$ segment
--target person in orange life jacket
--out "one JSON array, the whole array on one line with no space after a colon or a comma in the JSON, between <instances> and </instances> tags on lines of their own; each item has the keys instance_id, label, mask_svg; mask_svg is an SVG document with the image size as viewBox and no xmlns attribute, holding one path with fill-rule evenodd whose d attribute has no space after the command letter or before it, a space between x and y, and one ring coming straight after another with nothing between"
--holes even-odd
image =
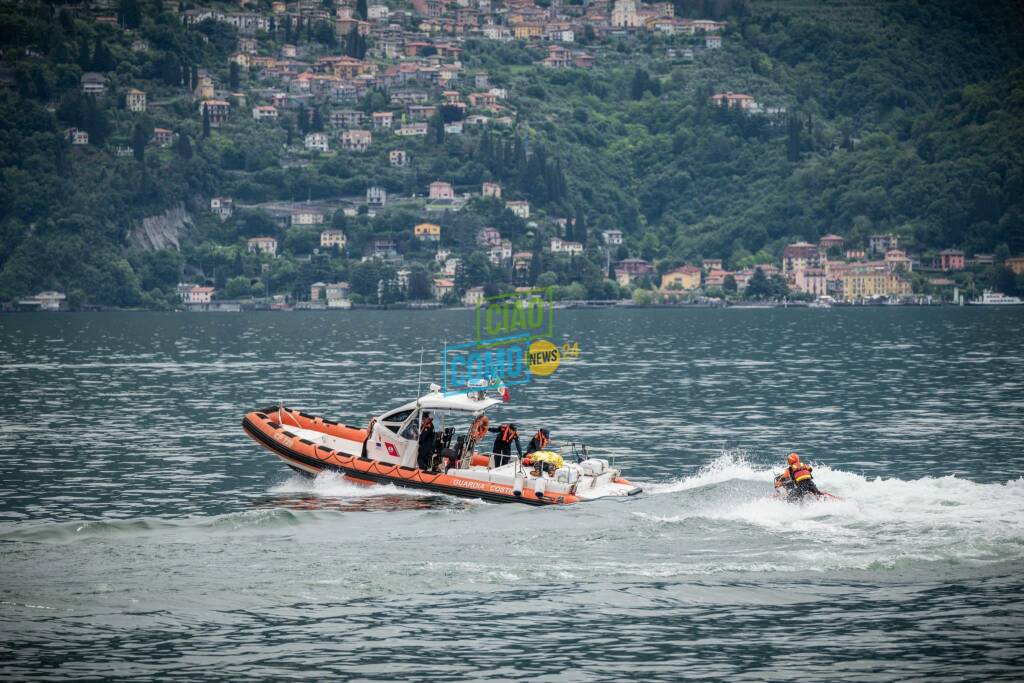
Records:
<instances>
[{"instance_id":1,"label":"person in orange life jacket","mask_svg":"<svg viewBox=\"0 0 1024 683\"><path fill-rule=\"evenodd\" d=\"M507 464L510 460L511 447L514 443L518 455L522 458L522 450L516 425L513 423L506 423L498 426L489 428L488 431L497 434L491 451L495 454L494 461L494 466L499 467Z\"/></svg>"},{"instance_id":2,"label":"person in orange life jacket","mask_svg":"<svg viewBox=\"0 0 1024 683\"><path fill-rule=\"evenodd\" d=\"M533 436L526 449L527 455L536 451L544 450L550 441L550 434L548 428L542 428Z\"/></svg>"},{"instance_id":3,"label":"person in orange life jacket","mask_svg":"<svg viewBox=\"0 0 1024 683\"><path fill-rule=\"evenodd\" d=\"M492 449L493 453L501 455L510 455L511 451L511 445L515 445L518 455L522 457L522 450L516 425L513 423L506 423L498 426L489 428L488 431L497 434Z\"/></svg>"},{"instance_id":4,"label":"person in orange life jacket","mask_svg":"<svg viewBox=\"0 0 1024 683\"><path fill-rule=\"evenodd\" d=\"M421 422L418 439L418 451L417 464L420 469L427 469L430 464L430 457L433 451L435 443L435 432L431 414L428 412L424 411Z\"/></svg>"},{"instance_id":5,"label":"person in orange life jacket","mask_svg":"<svg viewBox=\"0 0 1024 683\"><path fill-rule=\"evenodd\" d=\"M776 478L775 486L785 488L790 497L801 496L811 493L818 495L823 495L812 480L812 467L801 462L797 453L793 452L788 457L786 470Z\"/></svg>"}]
</instances>

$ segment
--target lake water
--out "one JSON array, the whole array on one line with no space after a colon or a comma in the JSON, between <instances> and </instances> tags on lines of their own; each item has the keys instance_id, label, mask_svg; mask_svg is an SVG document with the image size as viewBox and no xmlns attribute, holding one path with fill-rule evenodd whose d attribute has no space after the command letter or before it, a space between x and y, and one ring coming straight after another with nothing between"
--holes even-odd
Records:
<instances>
[{"instance_id":1,"label":"lake water","mask_svg":"<svg viewBox=\"0 0 1024 683\"><path fill-rule=\"evenodd\" d=\"M415 396L421 348L425 381L439 381L442 344L473 338L470 311L210 314L31 314L0 316L0 676L7 678L249 678L516 680L1021 680L1024 646L1024 310L963 308L858 308L821 310L645 310L555 311L555 340L579 342L583 354L550 377L513 390L512 402L497 417L518 420L524 433L548 425L557 440L585 440L647 489L641 497L552 509L496 505L381 487L363 487L335 477L301 479L247 438L238 424L246 411L278 402L355 424ZM772 474L793 449L815 464L816 482L843 500L796 506L770 499Z\"/></svg>"}]
</instances>

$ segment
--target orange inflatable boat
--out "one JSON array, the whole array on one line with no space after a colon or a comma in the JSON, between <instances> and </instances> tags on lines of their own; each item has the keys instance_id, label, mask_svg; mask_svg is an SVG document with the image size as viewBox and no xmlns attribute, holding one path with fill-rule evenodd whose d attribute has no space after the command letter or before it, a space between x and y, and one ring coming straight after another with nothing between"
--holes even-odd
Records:
<instances>
[{"instance_id":1,"label":"orange inflatable boat","mask_svg":"<svg viewBox=\"0 0 1024 683\"><path fill-rule=\"evenodd\" d=\"M476 448L488 435L489 420L483 413L502 401L487 396L484 391L446 396L433 384L430 393L373 419L366 428L355 427L281 406L250 412L243 418L242 427L251 438L299 472L314 475L326 470L340 473L355 479L491 501L544 505L570 504L595 498L633 496L642 490L622 477L620 471L603 459L590 457L585 449L572 448L576 461L569 462L559 453L548 449L524 455L495 455Z\"/></svg>"}]
</instances>

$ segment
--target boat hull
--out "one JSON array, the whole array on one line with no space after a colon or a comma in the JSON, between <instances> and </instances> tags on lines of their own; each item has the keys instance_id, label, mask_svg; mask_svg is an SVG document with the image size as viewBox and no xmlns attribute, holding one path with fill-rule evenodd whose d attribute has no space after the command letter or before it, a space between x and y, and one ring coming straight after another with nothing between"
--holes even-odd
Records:
<instances>
[{"instance_id":1,"label":"boat hull","mask_svg":"<svg viewBox=\"0 0 1024 683\"><path fill-rule=\"evenodd\" d=\"M293 420L300 430L316 430L360 445L365 437L365 430L349 427L287 409L272 408L247 414L241 423L245 432L259 444L276 455L292 468L313 476L325 471L335 472L364 481L387 484L437 493L504 503L517 503L536 506L561 505L579 502L581 498L571 494L555 493L539 496L533 490L524 490L517 496L511 486L459 476L394 465L363 457L357 452L347 452L318 445L291 432L283 425L272 418Z\"/></svg>"}]
</instances>

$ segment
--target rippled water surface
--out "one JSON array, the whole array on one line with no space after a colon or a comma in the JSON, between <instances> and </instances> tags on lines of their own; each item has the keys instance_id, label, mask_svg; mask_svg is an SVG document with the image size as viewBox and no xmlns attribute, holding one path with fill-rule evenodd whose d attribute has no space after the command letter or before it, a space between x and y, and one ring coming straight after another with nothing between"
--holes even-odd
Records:
<instances>
[{"instance_id":1,"label":"rippled water surface","mask_svg":"<svg viewBox=\"0 0 1024 683\"><path fill-rule=\"evenodd\" d=\"M495 417L553 429L556 439L585 441L614 459L646 491L642 497L536 510L358 484L333 476L302 480L243 435L239 423L244 411L280 402L356 425L415 394L422 348L424 381L439 381L442 344L473 337L473 313L465 311L191 315L171 314L14 315L0 317L0 674L4 678L266 678L566 680L1021 680L1024 671L1024 310L866 308L819 310L723 310L555 311L556 342L579 341L583 358L513 393L513 402ZM817 483L843 499L798 507L770 499L772 473L791 449L813 462Z\"/></svg>"}]
</instances>

